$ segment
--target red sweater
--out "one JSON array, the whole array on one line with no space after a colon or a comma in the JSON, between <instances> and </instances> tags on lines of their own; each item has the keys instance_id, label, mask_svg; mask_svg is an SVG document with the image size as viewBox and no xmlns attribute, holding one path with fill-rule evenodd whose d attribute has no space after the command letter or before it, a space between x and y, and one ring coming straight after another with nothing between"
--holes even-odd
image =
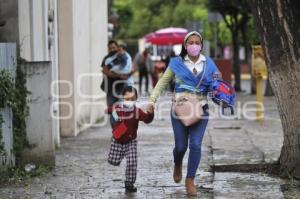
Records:
<instances>
[{"instance_id":1,"label":"red sweater","mask_svg":"<svg viewBox=\"0 0 300 199\"><path fill-rule=\"evenodd\" d=\"M119 139L116 141L123 144L135 139L136 139L137 135L137 132L139 121L142 121L146 123L150 123L153 119L154 118L154 114L146 113L142 110L139 108L135 107L131 110L129 110L125 108L123 108L119 105L116 106L107 108L107 112L111 115L114 109L117 113L120 120L120 121L115 122L114 126L113 127L113 132L124 120L125 125L127 129L126 133Z\"/></svg>"}]
</instances>

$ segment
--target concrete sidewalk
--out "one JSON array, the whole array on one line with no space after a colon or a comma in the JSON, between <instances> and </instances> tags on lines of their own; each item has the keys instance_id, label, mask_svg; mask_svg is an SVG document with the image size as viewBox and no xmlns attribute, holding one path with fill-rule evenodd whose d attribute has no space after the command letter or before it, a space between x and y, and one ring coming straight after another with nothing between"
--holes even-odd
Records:
<instances>
[{"instance_id":1,"label":"concrete sidewalk","mask_svg":"<svg viewBox=\"0 0 300 199\"><path fill-rule=\"evenodd\" d=\"M166 104L160 108L162 114L157 114L154 122L149 125L141 123L139 128L138 141L138 172L137 181L138 193L125 195L123 182L125 170L125 161L118 167L112 167L106 162L110 141L111 131L109 126L91 128L77 137L62 139L62 147L57 150L55 169L45 176L35 178L26 186L12 186L0 188L0 198L23 198L27 195L33 198L186 198L184 180L180 184L175 184L172 179L173 162L172 151L174 145L172 129L169 114L170 102ZM228 120L219 118L211 119L203 142L201 165L195 178L198 188L198 198L257 198L266 199L284 198L285 193L282 192L282 187L290 183L263 173L231 172L223 172L211 169L211 165L218 169L224 166L245 165L267 163L276 161L279 156L283 139L282 135L281 124L273 98L265 98L266 120L260 123L246 119L244 115L237 119ZM240 95L238 99L242 105L249 100L254 100L254 96ZM165 96L160 99L161 102L169 102L171 97ZM184 176L186 173L187 153L184 162Z\"/></svg>"},{"instance_id":2,"label":"concrete sidewalk","mask_svg":"<svg viewBox=\"0 0 300 199\"><path fill-rule=\"evenodd\" d=\"M213 160L213 165L217 168L228 167L237 171L240 169L234 165L243 165L244 169L253 165L269 163L275 162L279 158L283 137L281 124L273 98L265 98L264 104L265 108L265 119L261 122L245 118L246 115L254 117L255 113L243 114L241 118L233 120L226 120L219 119L211 120L208 133L211 139L211 143ZM271 177L263 173L218 172L216 169L214 172L213 189L214 198L284 198L283 194L280 187L284 182L280 179ZM241 103L242 108L246 102L255 100L255 96L243 96L239 95L236 101Z\"/></svg>"}]
</instances>

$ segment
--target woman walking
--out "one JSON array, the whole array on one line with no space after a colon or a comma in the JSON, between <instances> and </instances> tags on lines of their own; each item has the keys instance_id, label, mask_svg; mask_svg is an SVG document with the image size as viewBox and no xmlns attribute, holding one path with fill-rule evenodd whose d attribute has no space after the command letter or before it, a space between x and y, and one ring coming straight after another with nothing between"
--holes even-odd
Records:
<instances>
[{"instance_id":1,"label":"woman walking","mask_svg":"<svg viewBox=\"0 0 300 199\"><path fill-rule=\"evenodd\" d=\"M189 153L186 178L185 182L187 194L191 196L197 195L197 191L194 183L194 179L201 159L201 149L202 141L208 121L208 112L207 95L211 86L212 82L214 78L219 78L220 73L214 62L209 58L200 53L203 45L203 39L200 33L193 31L187 34L184 39L182 49L180 56L172 58L166 71L153 90L150 97L150 102L147 108L147 112L154 112L154 104L159 96L169 85L174 78L175 80L174 99L171 114L171 120L174 134L175 146L173 151L174 161L174 167L173 178L176 183L180 182L182 178L182 162L188 146L189 148ZM199 106L195 106L196 111L203 113L201 119L190 125L185 124L176 113L175 102L191 93L196 94Z\"/></svg>"}]
</instances>

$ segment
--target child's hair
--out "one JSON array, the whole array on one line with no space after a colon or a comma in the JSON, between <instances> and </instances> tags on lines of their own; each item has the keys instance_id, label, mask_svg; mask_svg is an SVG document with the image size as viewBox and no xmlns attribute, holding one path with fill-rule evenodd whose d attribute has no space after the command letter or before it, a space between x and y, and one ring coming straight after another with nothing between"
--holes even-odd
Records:
<instances>
[{"instance_id":1,"label":"child's hair","mask_svg":"<svg viewBox=\"0 0 300 199\"><path fill-rule=\"evenodd\" d=\"M136 97L137 98L138 98L138 94L136 88L132 86L125 86L122 91L122 95L124 96L126 92L134 92Z\"/></svg>"}]
</instances>

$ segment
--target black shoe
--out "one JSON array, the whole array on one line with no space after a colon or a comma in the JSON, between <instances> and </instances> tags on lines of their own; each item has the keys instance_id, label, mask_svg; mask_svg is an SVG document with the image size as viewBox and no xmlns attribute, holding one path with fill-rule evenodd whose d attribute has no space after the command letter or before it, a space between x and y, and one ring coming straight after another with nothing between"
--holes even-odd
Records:
<instances>
[{"instance_id":1,"label":"black shoe","mask_svg":"<svg viewBox=\"0 0 300 199\"><path fill-rule=\"evenodd\" d=\"M125 186L126 193L127 192L137 192L137 188L133 185L129 185L131 186Z\"/></svg>"}]
</instances>

